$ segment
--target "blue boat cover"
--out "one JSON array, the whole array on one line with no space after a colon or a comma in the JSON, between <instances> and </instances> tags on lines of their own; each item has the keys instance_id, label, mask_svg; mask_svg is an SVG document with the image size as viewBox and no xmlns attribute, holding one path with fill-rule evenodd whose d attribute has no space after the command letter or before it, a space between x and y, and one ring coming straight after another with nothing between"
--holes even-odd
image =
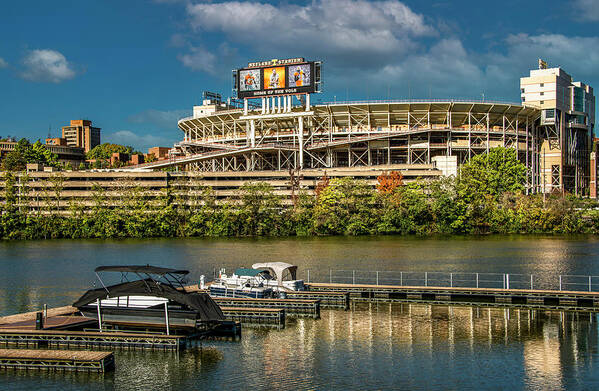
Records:
<instances>
[{"instance_id":1,"label":"blue boat cover","mask_svg":"<svg viewBox=\"0 0 599 391\"><path fill-rule=\"evenodd\" d=\"M243 268L240 268L235 270L235 274L239 276L243 276L254 277L260 274L261 273L266 271L267 270Z\"/></svg>"}]
</instances>

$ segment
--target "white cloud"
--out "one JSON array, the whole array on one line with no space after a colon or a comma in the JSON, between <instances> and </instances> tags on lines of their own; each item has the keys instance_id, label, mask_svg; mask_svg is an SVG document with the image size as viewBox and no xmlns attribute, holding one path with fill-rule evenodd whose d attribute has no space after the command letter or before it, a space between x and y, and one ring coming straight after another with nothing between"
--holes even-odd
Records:
<instances>
[{"instance_id":1,"label":"white cloud","mask_svg":"<svg viewBox=\"0 0 599 391\"><path fill-rule=\"evenodd\" d=\"M401 57L379 69L374 68L366 77L355 71L349 71L342 77L335 75L334 80L327 85L337 92L343 94L346 85L353 85L353 92L363 96L368 90L376 96L384 96L388 87L392 97L428 98L430 90L431 98L472 98L479 99L484 92L486 99L519 101L519 78L528 75L528 71L535 68L539 57L546 59L551 67L561 66L576 79L592 84L599 79L599 54L588 48L599 47L599 37L569 37L557 34L547 34L533 35L520 34L507 36L504 40L503 50L484 53L468 51L458 38L445 38L433 43L428 49ZM360 85L350 84L351 79L363 81Z\"/></svg>"},{"instance_id":2,"label":"white cloud","mask_svg":"<svg viewBox=\"0 0 599 391\"><path fill-rule=\"evenodd\" d=\"M566 36L559 34L542 34L538 35L518 34L508 36L505 41L506 47L505 52L490 53L482 58L487 74L493 74L497 77L504 79L512 77L516 78L528 75L528 70L536 67L538 58L545 59L550 67L561 67L577 80L585 81L590 84L595 80L599 79L599 53L591 49L599 46L599 37L590 37Z\"/></svg>"},{"instance_id":3,"label":"white cloud","mask_svg":"<svg viewBox=\"0 0 599 391\"><path fill-rule=\"evenodd\" d=\"M171 37L169 42L170 46L175 47L182 47L186 45L187 41L186 37L182 34L173 34Z\"/></svg>"},{"instance_id":4,"label":"white cloud","mask_svg":"<svg viewBox=\"0 0 599 391\"><path fill-rule=\"evenodd\" d=\"M183 63L183 65L195 71L203 71L214 74L216 71L216 66L217 60L216 55L202 48L191 47L190 52L179 56L179 60Z\"/></svg>"},{"instance_id":5,"label":"white cloud","mask_svg":"<svg viewBox=\"0 0 599 391\"><path fill-rule=\"evenodd\" d=\"M129 122L136 123L152 124L161 129L176 129L178 120L186 116L191 115L190 110L175 110L165 111L150 109L131 116L128 119Z\"/></svg>"},{"instance_id":6,"label":"white cloud","mask_svg":"<svg viewBox=\"0 0 599 391\"><path fill-rule=\"evenodd\" d=\"M577 19L579 18L585 21L599 21L599 0L574 0L574 7L579 11L574 14L574 18Z\"/></svg>"},{"instance_id":7,"label":"white cloud","mask_svg":"<svg viewBox=\"0 0 599 391\"><path fill-rule=\"evenodd\" d=\"M8 63L2 58L0 58L0 69L5 68L9 67L8 66Z\"/></svg>"},{"instance_id":8,"label":"white cloud","mask_svg":"<svg viewBox=\"0 0 599 391\"><path fill-rule=\"evenodd\" d=\"M194 47L193 45L189 45L189 51L187 54L179 55L178 58L184 65L194 71L203 71L219 77L227 77L231 74L227 73L236 66L237 49L231 48L226 42L221 44L212 52L202 47Z\"/></svg>"},{"instance_id":9,"label":"white cloud","mask_svg":"<svg viewBox=\"0 0 599 391\"><path fill-rule=\"evenodd\" d=\"M479 84L484 75L480 68L476 65L472 54L468 53L459 40L454 38L440 40L436 43L425 53L408 56L396 64L386 66L382 71L381 80L410 80L415 91L422 93L422 90L427 90L434 87L436 93L451 93L456 81L463 85L467 82L472 87Z\"/></svg>"},{"instance_id":10,"label":"white cloud","mask_svg":"<svg viewBox=\"0 0 599 391\"><path fill-rule=\"evenodd\" d=\"M176 137L176 133L173 133L173 137L163 137L150 134L140 134L127 130L122 130L109 134L103 135L103 142L106 142L132 146L137 150L144 151L151 147L158 146L164 146L168 147L172 146L174 142L179 141Z\"/></svg>"},{"instance_id":11,"label":"white cloud","mask_svg":"<svg viewBox=\"0 0 599 391\"><path fill-rule=\"evenodd\" d=\"M389 88L391 97L406 97L410 95L415 98L435 97L478 98L484 93L486 98L519 101L519 78L528 74L529 69L534 68L539 57L546 59L553 66L561 66L578 79L591 83L599 78L599 52L592 50L599 46L599 36L575 37L558 34L509 35L487 52L468 49L455 33L458 28L445 25L443 20L434 20L413 11L399 0L382 0L369 2L361 0L313 0L299 5L286 2L278 4L234 1L187 3L186 9L190 31L186 36L189 42L202 39L205 34L222 33L231 47L252 55L251 60L302 56L325 60L324 73L325 90L329 95L363 97L384 97ZM178 58L188 67L228 77L228 70L242 64L242 60L225 60L222 51L205 45L192 45L190 51ZM599 0L577 0L577 6L586 9L586 17L589 21L599 9Z\"/></svg>"},{"instance_id":12,"label":"white cloud","mask_svg":"<svg viewBox=\"0 0 599 391\"><path fill-rule=\"evenodd\" d=\"M401 2L394 0L368 2L361 0L315 0L309 4L302 6L285 4L275 5L252 2L241 2L231 1L219 3L204 3L187 5L190 26L197 32L207 31L224 33L231 41L242 46L249 46L263 56L297 56L297 53L305 53L317 58L325 57L334 64L344 64L357 67L389 60L390 56L399 55L416 46L412 38L434 35L436 31L426 23L423 16L415 13ZM201 69L214 66L212 60Z\"/></svg>"},{"instance_id":13,"label":"white cloud","mask_svg":"<svg viewBox=\"0 0 599 391\"><path fill-rule=\"evenodd\" d=\"M24 57L23 62L24 68L21 75L24 79L37 82L49 82L58 83L75 77L76 73L73 69L72 65L67 61L64 55L57 51L48 49L41 50L32 50Z\"/></svg>"}]
</instances>

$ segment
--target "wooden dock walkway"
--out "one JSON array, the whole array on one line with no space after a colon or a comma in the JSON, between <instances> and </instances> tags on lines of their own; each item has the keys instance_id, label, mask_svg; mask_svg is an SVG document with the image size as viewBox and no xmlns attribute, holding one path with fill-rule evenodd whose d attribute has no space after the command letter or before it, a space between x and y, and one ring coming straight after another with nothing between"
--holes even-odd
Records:
<instances>
[{"instance_id":1,"label":"wooden dock walkway","mask_svg":"<svg viewBox=\"0 0 599 391\"><path fill-rule=\"evenodd\" d=\"M46 318L43 322L43 330L62 330L89 327L97 326L98 323L96 319L80 316L68 315L70 316L54 316ZM33 320L27 320L9 323L0 324L0 330L5 329L11 329L34 330L36 329L36 322L34 318Z\"/></svg>"},{"instance_id":2,"label":"wooden dock walkway","mask_svg":"<svg viewBox=\"0 0 599 391\"><path fill-rule=\"evenodd\" d=\"M362 301L392 301L438 303L456 303L478 305L486 305L513 306L530 308L581 311L599 311L599 292L514 289L443 287L352 284L323 283L310 283L306 285L309 292L340 292L348 294L351 300Z\"/></svg>"},{"instance_id":3,"label":"wooden dock walkway","mask_svg":"<svg viewBox=\"0 0 599 391\"><path fill-rule=\"evenodd\" d=\"M284 309L287 316L307 316L316 319L320 318L320 300L285 299L259 299L247 298L213 297L216 303L224 309L228 307L266 308L277 309Z\"/></svg>"},{"instance_id":4,"label":"wooden dock walkway","mask_svg":"<svg viewBox=\"0 0 599 391\"><path fill-rule=\"evenodd\" d=\"M193 337L189 336L153 334L126 332L98 331L75 331L39 330L0 329L0 346L10 347L40 347L45 346L67 348L71 346L83 347L135 349L168 350L173 350L177 351L185 349Z\"/></svg>"},{"instance_id":5,"label":"wooden dock walkway","mask_svg":"<svg viewBox=\"0 0 599 391\"><path fill-rule=\"evenodd\" d=\"M12 323L32 321L35 322L37 314L41 311L34 311L30 312L12 315L0 317L0 325ZM66 316L71 315L78 312L77 308L70 306L62 306L64 307L49 308L47 311L47 318L58 316Z\"/></svg>"},{"instance_id":6,"label":"wooden dock walkway","mask_svg":"<svg viewBox=\"0 0 599 391\"><path fill-rule=\"evenodd\" d=\"M0 369L36 370L53 371L76 371L97 372L102 373L114 369L114 356L112 352L49 350L0 349Z\"/></svg>"}]
</instances>

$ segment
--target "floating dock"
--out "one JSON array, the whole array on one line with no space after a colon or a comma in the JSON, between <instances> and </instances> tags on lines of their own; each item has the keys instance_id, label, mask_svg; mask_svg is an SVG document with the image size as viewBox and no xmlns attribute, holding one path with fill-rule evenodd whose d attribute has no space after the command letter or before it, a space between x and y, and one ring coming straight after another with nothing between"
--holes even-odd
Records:
<instances>
[{"instance_id":1,"label":"floating dock","mask_svg":"<svg viewBox=\"0 0 599 391\"><path fill-rule=\"evenodd\" d=\"M177 351L185 349L196 338L192 336L167 335L159 334L148 334L125 332L74 331L40 330L0 329L0 346L11 347L42 347L46 346L60 348L76 347L97 348L146 349L155 350L173 350Z\"/></svg>"},{"instance_id":2,"label":"floating dock","mask_svg":"<svg viewBox=\"0 0 599 391\"><path fill-rule=\"evenodd\" d=\"M280 329L285 327L285 309L259 308L235 307L220 307L227 320L238 321L244 324L276 327Z\"/></svg>"},{"instance_id":3,"label":"floating dock","mask_svg":"<svg viewBox=\"0 0 599 391\"><path fill-rule=\"evenodd\" d=\"M0 369L33 370L56 371L76 371L95 372L102 373L114 369L114 356L112 352L48 350L0 349Z\"/></svg>"},{"instance_id":4,"label":"floating dock","mask_svg":"<svg viewBox=\"0 0 599 391\"><path fill-rule=\"evenodd\" d=\"M281 300L320 300L320 308L327 309L341 309L348 310L350 301L348 294L343 292L306 291L285 291L287 298ZM186 292L200 292L209 293L209 289L200 289L196 284L183 287ZM219 297L211 296L216 300L221 298ZM258 299L247 298L251 300L260 300Z\"/></svg>"},{"instance_id":5,"label":"floating dock","mask_svg":"<svg viewBox=\"0 0 599 391\"><path fill-rule=\"evenodd\" d=\"M310 283L306 285L309 292L320 293L338 292L349 294L349 299L357 301L387 301L437 303L442 304L455 303L490 306L510 306L541 309L546 309L576 311L599 311L599 292L513 289L479 288L412 286L349 284L327 283Z\"/></svg>"},{"instance_id":6,"label":"floating dock","mask_svg":"<svg viewBox=\"0 0 599 391\"><path fill-rule=\"evenodd\" d=\"M324 291L310 290L308 291L292 291L286 292L288 299L311 300L319 300L321 308L330 309L339 309L348 310L350 303L350 295L348 292L338 291Z\"/></svg>"},{"instance_id":7,"label":"floating dock","mask_svg":"<svg viewBox=\"0 0 599 391\"><path fill-rule=\"evenodd\" d=\"M316 319L320 318L320 300L286 299L264 299L242 298L220 297L212 297L224 312L228 307L259 308L284 309L287 316L306 316Z\"/></svg>"}]
</instances>

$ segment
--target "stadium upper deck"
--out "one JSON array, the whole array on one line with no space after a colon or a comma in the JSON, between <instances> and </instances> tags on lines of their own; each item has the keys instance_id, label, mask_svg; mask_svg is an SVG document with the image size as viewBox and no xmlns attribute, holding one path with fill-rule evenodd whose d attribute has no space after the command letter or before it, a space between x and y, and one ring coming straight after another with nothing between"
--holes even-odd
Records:
<instances>
[{"instance_id":1,"label":"stadium upper deck","mask_svg":"<svg viewBox=\"0 0 599 391\"><path fill-rule=\"evenodd\" d=\"M539 187L539 153L542 136L534 124L540 117L540 110L518 104L499 102L445 100L336 102L313 105L282 106L273 100L273 105L246 111L215 102L208 102L194 108L194 116L182 119L177 124L184 134L183 140L173 147L171 160L147 164L143 168L156 168L175 165L184 166L188 169L207 172L218 171L247 171L268 170L353 168L417 164L439 164L445 167L463 163L476 154L485 153L491 148L499 146L517 149L519 158L529 169L529 188Z\"/></svg>"}]
</instances>

